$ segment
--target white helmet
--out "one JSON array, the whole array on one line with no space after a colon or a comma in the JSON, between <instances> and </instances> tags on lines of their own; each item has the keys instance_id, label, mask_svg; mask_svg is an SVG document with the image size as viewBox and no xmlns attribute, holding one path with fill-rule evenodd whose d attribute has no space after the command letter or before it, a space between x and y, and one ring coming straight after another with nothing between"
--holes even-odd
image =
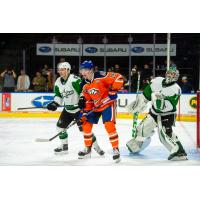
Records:
<instances>
[{"instance_id":1,"label":"white helmet","mask_svg":"<svg viewBox=\"0 0 200 200\"><path fill-rule=\"evenodd\" d=\"M59 63L57 67L59 69L65 69L70 71L71 69L71 65L67 62L61 62L63 63Z\"/></svg>"}]
</instances>

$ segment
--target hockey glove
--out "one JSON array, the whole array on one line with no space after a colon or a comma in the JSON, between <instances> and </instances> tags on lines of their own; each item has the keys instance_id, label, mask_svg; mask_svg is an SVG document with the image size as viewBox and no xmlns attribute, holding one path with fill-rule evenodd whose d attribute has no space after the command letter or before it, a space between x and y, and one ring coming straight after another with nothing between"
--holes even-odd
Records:
<instances>
[{"instance_id":1,"label":"hockey glove","mask_svg":"<svg viewBox=\"0 0 200 200\"><path fill-rule=\"evenodd\" d=\"M86 111L84 112L80 112L79 116L79 120L82 124L83 123L87 120L87 112Z\"/></svg>"},{"instance_id":2,"label":"hockey glove","mask_svg":"<svg viewBox=\"0 0 200 200\"><path fill-rule=\"evenodd\" d=\"M78 105L80 109L84 109L86 105L86 100L84 96L81 96L79 100Z\"/></svg>"},{"instance_id":3,"label":"hockey glove","mask_svg":"<svg viewBox=\"0 0 200 200\"><path fill-rule=\"evenodd\" d=\"M57 107L59 107L59 104L57 102L53 101L47 105L47 109L53 111L57 110Z\"/></svg>"},{"instance_id":4,"label":"hockey glove","mask_svg":"<svg viewBox=\"0 0 200 200\"><path fill-rule=\"evenodd\" d=\"M116 100L118 96L117 93L117 91L109 91L108 95L111 100Z\"/></svg>"}]
</instances>

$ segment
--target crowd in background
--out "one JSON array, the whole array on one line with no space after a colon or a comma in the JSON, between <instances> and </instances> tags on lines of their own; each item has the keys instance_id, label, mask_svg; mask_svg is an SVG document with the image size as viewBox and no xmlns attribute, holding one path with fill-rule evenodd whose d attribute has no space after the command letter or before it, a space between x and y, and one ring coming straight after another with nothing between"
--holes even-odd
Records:
<instances>
[{"instance_id":1,"label":"crowd in background","mask_svg":"<svg viewBox=\"0 0 200 200\"><path fill-rule=\"evenodd\" d=\"M5 68L2 72L0 70L0 91L5 92L26 92L30 91L35 92L53 92L54 81L57 77L53 77L53 69L46 64L44 64L36 73L32 80L31 80L29 75L24 72L23 68L20 72L20 75L17 76L16 72L14 70L11 66ZM140 86L139 90L142 91L150 82L153 78L153 68L151 64L144 64L144 66L133 65L130 76L131 78L129 81L129 74L126 74L118 64L115 64L114 67L107 67L107 72L117 72L123 75L126 83L123 89L121 90L123 93L128 92L129 88L129 84L131 84L131 92L137 92L138 74L140 75ZM182 93L195 93L191 82L186 74L181 75L178 83L182 89ZM156 66L156 76L164 76L166 71L166 62L165 64ZM72 72L78 71L75 66L72 66ZM95 72L101 70L97 65L94 69ZM61 58L59 62L65 62L65 58ZM171 64L176 65L172 61ZM75 74L78 75L80 74Z\"/></svg>"},{"instance_id":2,"label":"crowd in background","mask_svg":"<svg viewBox=\"0 0 200 200\"><path fill-rule=\"evenodd\" d=\"M43 68L39 71L37 71L33 79L31 80L29 76L30 75L27 75L23 69L21 71L20 69L20 74L21 75L17 76L13 68L9 66L0 74L0 90L3 92L25 92L29 91L40 92L49 92L53 91L54 80L53 79L53 72L52 68L49 68L48 65L45 64Z\"/></svg>"}]
</instances>

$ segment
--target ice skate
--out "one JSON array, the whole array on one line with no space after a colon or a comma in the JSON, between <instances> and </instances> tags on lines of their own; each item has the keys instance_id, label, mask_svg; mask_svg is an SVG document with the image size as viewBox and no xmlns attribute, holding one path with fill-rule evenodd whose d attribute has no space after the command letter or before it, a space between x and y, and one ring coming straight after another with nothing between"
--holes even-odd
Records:
<instances>
[{"instance_id":1,"label":"ice skate","mask_svg":"<svg viewBox=\"0 0 200 200\"><path fill-rule=\"evenodd\" d=\"M121 161L120 157L120 153L118 148L114 148L116 149L113 149L113 158L114 162L119 163Z\"/></svg>"},{"instance_id":2,"label":"ice skate","mask_svg":"<svg viewBox=\"0 0 200 200\"><path fill-rule=\"evenodd\" d=\"M91 158L91 147L85 147L83 150L78 153L78 158L80 159Z\"/></svg>"},{"instance_id":3,"label":"ice skate","mask_svg":"<svg viewBox=\"0 0 200 200\"><path fill-rule=\"evenodd\" d=\"M185 151L177 151L179 152L172 153L168 158L168 160L175 161L184 160L188 160L187 157L187 155Z\"/></svg>"},{"instance_id":4,"label":"ice skate","mask_svg":"<svg viewBox=\"0 0 200 200\"><path fill-rule=\"evenodd\" d=\"M105 152L101 149L96 140L96 139L95 137L92 145L92 148L96 151L98 155L103 156L104 156Z\"/></svg>"},{"instance_id":5,"label":"ice skate","mask_svg":"<svg viewBox=\"0 0 200 200\"><path fill-rule=\"evenodd\" d=\"M60 145L58 148L54 149L55 156L56 155L61 155L69 153L68 152L68 144L62 144L64 145Z\"/></svg>"}]
</instances>

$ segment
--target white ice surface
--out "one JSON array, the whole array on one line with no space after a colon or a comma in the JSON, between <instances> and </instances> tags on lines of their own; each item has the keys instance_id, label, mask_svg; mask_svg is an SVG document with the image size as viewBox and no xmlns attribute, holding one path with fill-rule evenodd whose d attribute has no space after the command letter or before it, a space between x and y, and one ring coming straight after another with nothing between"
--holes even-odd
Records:
<instances>
[{"instance_id":1,"label":"white ice surface","mask_svg":"<svg viewBox=\"0 0 200 200\"><path fill-rule=\"evenodd\" d=\"M1 118L0 121L0 165L23 165L27 166L31 165L48 166L55 165L72 166L77 165L102 166L118 165L129 166L140 165L145 166L154 165L158 166L163 165L171 166L178 165L200 165L200 153L196 148L196 124L191 122L177 122L174 130L178 136L186 150L189 160L185 161L168 161L167 158L169 154L165 148L159 141L157 132L153 135L151 145L140 154L136 155L130 154L126 147L126 142L131 139L131 132L132 120L124 119L117 119L117 128L119 135L121 157L122 161L117 164L113 163L112 158L112 149L106 132L100 119L99 125L94 125L93 131L97 138L99 144L106 153L104 157L99 157L94 151L92 154L92 159L80 160L77 157L78 151L84 148L83 137L76 126L71 127L68 132L69 134L69 153L66 155L54 155L53 149L60 145L59 139L57 138L51 142L43 143L35 142L35 138L49 138L56 134L55 127L57 120L50 118L45 119L31 118L24 118L20 119L14 118L13 119Z\"/></svg>"}]
</instances>

